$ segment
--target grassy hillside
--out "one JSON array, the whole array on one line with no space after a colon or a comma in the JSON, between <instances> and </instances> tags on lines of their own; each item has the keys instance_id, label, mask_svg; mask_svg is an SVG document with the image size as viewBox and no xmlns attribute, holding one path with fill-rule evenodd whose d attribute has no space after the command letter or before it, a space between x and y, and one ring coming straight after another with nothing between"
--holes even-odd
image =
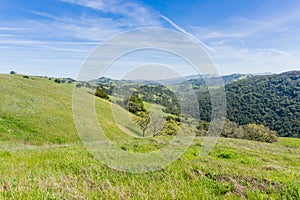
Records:
<instances>
[{"instance_id":1,"label":"grassy hillside","mask_svg":"<svg viewBox=\"0 0 300 200\"><path fill-rule=\"evenodd\" d=\"M54 79L50 80L43 78L35 77L25 78L21 75L0 75L0 87L1 91L0 100L0 140L5 141L12 141L30 144L59 144L76 142L80 140L77 133L73 120L72 105L72 94L74 85L66 83L62 84L55 83ZM103 126L105 132L110 134L107 136L111 138L124 138L129 137L122 130L129 129L138 135L139 131L136 126L120 127L115 124L114 117L110 107L114 105L114 109L118 114L119 124L124 126L128 124L130 120L127 113L120 107L109 102L95 97L97 117L99 121ZM83 97L92 96L93 91L86 88L80 88Z\"/></svg>"},{"instance_id":2,"label":"grassy hillside","mask_svg":"<svg viewBox=\"0 0 300 200\"><path fill-rule=\"evenodd\" d=\"M42 146L32 146L2 142L0 144L0 198L9 199L241 199L245 198L252 199L300 199L300 143L299 139L281 138L278 143L268 144L250 141L222 138L208 156L200 156L199 154L202 138L198 138L185 154L178 160L163 170L144 174L130 174L116 171L106 167L92 157L81 144ZM129 146L134 149L134 144Z\"/></svg>"},{"instance_id":3,"label":"grassy hillside","mask_svg":"<svg viewBox=\"0 0 300 200\"><path fill-rule=\"evenodd\" d=\"M78 141L78 137L74 126L72 114L72 94L73 84L59 84L54 82L54 79L50 80L44 78L32 77L28 79L24 78L20 75L0 75L0 89L1 93L0 98L0 140L20 141L32 144L55 143L62 143Z\"/></svg>"},{"instance_id":4,"label":"grassy hillside","mask_svg":"<svg viewBox=\"0 0 300 200\"><path fill-rule=\"evenodd\" d=\"M199 153L205 137L197 137L188 151L174 163L162 170L143 174L133 174L120 172L107 167L93 157L81 143L74 126L72 112L72 84L59 84L45 78L31 77L27 79L19 75L0 75L0 86L1 90L0 103L0 199L244 199L300 199L300 139L280 138L279 142L271 144L242 140L222 138L208 155L204 156ZM97 117L108 137L117 145L125 151L138 152L149 152L167 146L170 136L161 136L145 139L133 137L128 132L139 135L139 130L127 123L129 119L128 114L118 106L96 97L96 104ZM112 106L119 111L119 126L115 123L113 114L111 110ZM81 88L82 98L91 97L90 90L86 88ZM150 104L146 104L146 108L160 109Z\"/></svg>"}]
</instances>

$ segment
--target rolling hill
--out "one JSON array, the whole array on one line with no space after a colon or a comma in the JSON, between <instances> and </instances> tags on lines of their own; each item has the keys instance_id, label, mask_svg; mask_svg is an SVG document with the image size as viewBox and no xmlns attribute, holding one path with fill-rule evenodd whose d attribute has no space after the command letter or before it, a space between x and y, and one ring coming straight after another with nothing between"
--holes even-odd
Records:
<instances>
[{"instance_id":1,"label":"rolling hill","mask_svg":"<svg viewBox=\"0 0 300 200\"><path fill-rule=\"evenodd\" d=\"M280 136L293 137L300 137L300 71L292 71L279 74L261 75L252 75L234 74L221 77L224 80L227 103L227 118L241 125L252 123L260 124L268 127L273 130L278 132ZM119 81L106 78L100 78L95 82L100 84L105 91L111 94L113 92L120 96L128 95L136 93L141 95L145 101L158 104L167 107L167 111L173 114L179 114L180 111L179 102L182 98L181 96L175 96L176 90L181 91L191 88L197 95L199 103L200 116L191 107L189 114L193 117L208 121L210 120L211 107L210 104L210 96L206 86L206 81L214 82L219 80L212 76L190 76L185 80L181 78L177 79L166 80L167 85L160 85L157 83L150 83L145 86L140 86L141 83L133 81L121 80Z\"/></svg>"},{"instance_id":2,"label":"rolling hill","mask_svg":"<svg viewBox=\"0 0 300 200\"><path fill-rule=\"evenodd\" d=\"M300 193L300 164L300 139L286 138L280 138L278 142L270 144L236 139L220 138L216 145L208 155L201 154L201 148L206 137L197 137L186 152L175 162L163 169L143 174L125 173L110 168L93 157L81 143L73 123L72 106L72 93L75 83L57 83L52 79L33 77L24 78L20 75L0 75L0 86L1 90L0 103L0 199L143 199L147 198L154 199L269 199L300 199ZM168 144L169 140L168 136L160 136L153 138L137 138L127 134L125 129L116 125L111 110L113 105L120 109L120 119L128 120L120 107L100 98L96 98L96 108L98 120L102 125L109 138L124 151L145 153L161 148ZM82 98L90 97L92 91L87 88L81 87ZM147 109L154 105L146 104ZM132 126L127 128L132 130Z\"/></svg>"},{"instance_id":3,"label":"rolling hill","mask_svg":"<svg viewBox=\"0 0 300 200\"><path fill-rule=\"evenodd\" d=\"M294 137L300 137L300 71L292 71L278 74L263 76L255 76L226 85L227 105L227 111L229 119L238 123L241 124L255 123L267 126L271 129L277 131L281 136Z\"/></svg>"}]
</instances>

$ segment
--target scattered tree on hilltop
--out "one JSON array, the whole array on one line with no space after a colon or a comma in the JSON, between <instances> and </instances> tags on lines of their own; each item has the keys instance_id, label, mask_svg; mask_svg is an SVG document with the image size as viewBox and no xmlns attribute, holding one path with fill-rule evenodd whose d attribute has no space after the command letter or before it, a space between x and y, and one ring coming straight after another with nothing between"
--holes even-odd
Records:
<instances>
[{"instance_id":1,"label":"scattered tree on hilltop","mask_svg":"<svg viewBox=\"0 0 300 200\"><path fill-rule=\"evenodd\" d=\"M61 80L58 78L57 78L53 81L56 83L61 83Z\"/></svg>"}]
</instances>

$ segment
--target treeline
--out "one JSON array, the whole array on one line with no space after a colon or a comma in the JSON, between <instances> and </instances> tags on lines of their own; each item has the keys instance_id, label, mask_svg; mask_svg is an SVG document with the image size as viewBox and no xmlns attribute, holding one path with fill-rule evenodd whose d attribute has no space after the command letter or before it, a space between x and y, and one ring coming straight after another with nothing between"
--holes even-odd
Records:
<instances>
[{"instance_id":1,"label":"treeline","mask_svg":"<svg viewBox=\"0 0 300 200\"><path fill-rule=\"evenodd\" d=\"M276 131L280 136L293 137L300 137L300 71L293 71L274 75L256 76L234 82L225 86L227 103L227 118L231 121L235 122L240 125L251 124L251 123L260 124L266 126L272 130ZM198 96L200 115L200 119L207 121L210 121L211 109L211 105L209 92L207 90L198 91Z\"/></svg>"}]
</instances>

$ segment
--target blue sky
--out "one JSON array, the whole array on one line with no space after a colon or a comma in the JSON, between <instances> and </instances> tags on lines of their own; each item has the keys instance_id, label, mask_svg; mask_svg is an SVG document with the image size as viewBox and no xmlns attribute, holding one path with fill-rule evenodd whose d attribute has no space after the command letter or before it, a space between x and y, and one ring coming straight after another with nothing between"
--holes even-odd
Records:
<instances>
[{"instance_id":1,"label":"blue sky","mask_svg":"<svg viewBox=\"0 0 300 200\"><path fill-rule=\"evenodd\" d=\"M7 73L11 70L26 74L42 75L64 77L75 77L82 64L92 50L99 44L110 37L123 31L143 27L160 27L187 32L207 46L206 50L221 74L240 73L283 72L283 71L300 69L300 0L206 0L190 1L180 0L168 1L146 0L142 1L98 0L0 0L0 73ZM156 53L151 52L152 57L159 57L172 66L182 62L173 63L177 59L165 58L168 56L152 56ZM182 68L180 73L184 75L192 74L192 71ZM139 52L134 59L140 60L148 54L143 55ZM126 66L126 58L124 62L120 64ZM148 61L151 56L144 60Z\"/></svg>"}]
</instances>

